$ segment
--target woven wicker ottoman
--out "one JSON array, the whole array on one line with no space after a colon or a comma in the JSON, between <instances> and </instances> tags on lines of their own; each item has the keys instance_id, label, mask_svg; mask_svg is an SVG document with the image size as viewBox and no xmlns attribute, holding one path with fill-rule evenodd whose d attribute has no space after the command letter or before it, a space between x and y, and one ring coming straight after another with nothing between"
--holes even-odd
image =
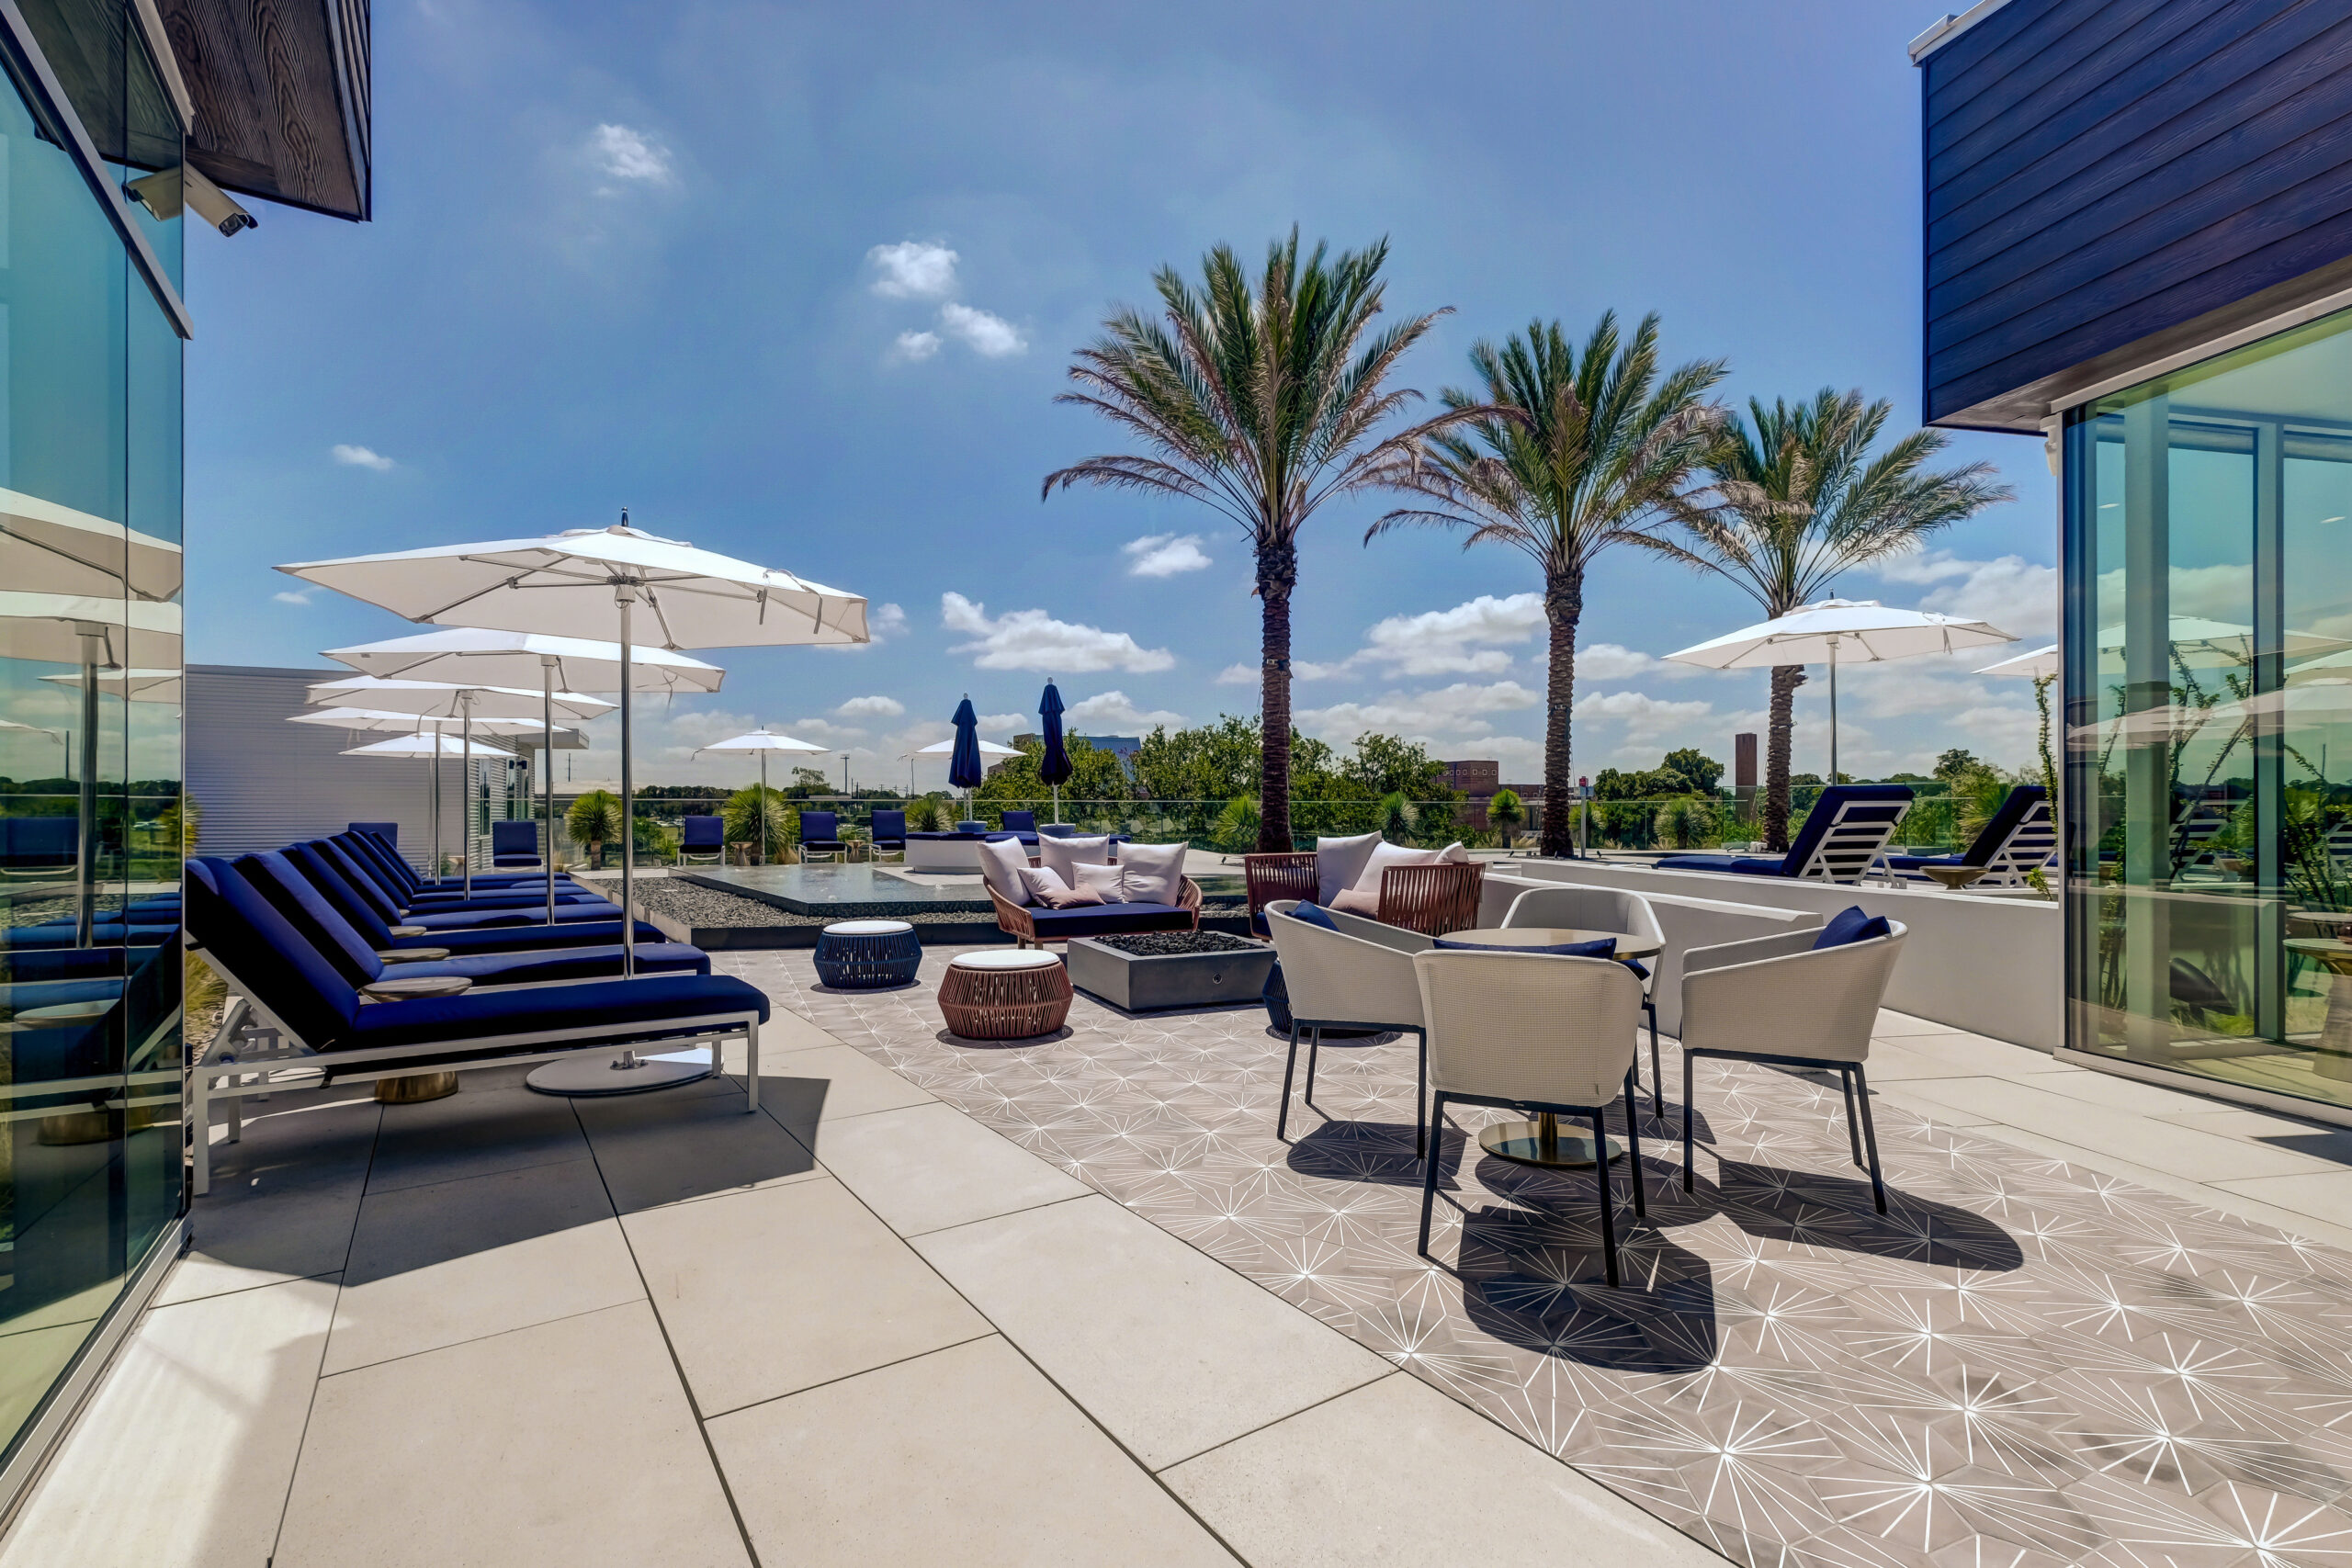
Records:
<instances>
[{"instance_id":1,"label":"woven wicker ottoman","mask_svg":"<svg viewBox=\"0 0 2352 1568\"><path fill-rule=\"evenodd\" d=\"M821 982L829 987L846 989L879 988L910 984L915 979L922 959L922 947L913 925L903 920L870 919L836 922L822 928L813 955L813 964Z\"/></svg>"},{"instance_id":2,"label":"woven wicker ottoman","mask_svg":"<svg viewBox=\"0 0 2352 1568\"><path fill-rule=\"evenodd\" d=\"M950 1032L967 1039L1008 1040L1050 1034L1064 1026L1074 994L1061 958L1038 950L990 949L954 958L939 987L938 1001Z\"/></svg>"}]
</instances>

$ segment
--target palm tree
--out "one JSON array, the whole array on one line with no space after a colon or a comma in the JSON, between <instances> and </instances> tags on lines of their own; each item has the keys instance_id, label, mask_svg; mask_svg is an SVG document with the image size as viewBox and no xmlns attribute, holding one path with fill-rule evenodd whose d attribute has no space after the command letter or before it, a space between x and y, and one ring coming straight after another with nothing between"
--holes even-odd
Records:
<instances>
[{"instance_id":1,"label":"palm tree","mask_svg":"<svg viewBox=\"0 0 2352 1568\"><path fill-rule=\"evenodd\" d=\"M1383 305L1385 240L1328 263L1322 243L1302 260L1295 231L1270 246L1262 276L1254 285L1231 247L1219 245L1205 255L1199 288L1165 265L1153 277L1163 310L1158 319L1124 307L1104 321L1103 335L1077 354L1069 374L1079 389L1056 400L1091 409L1129 430L1148 451L1094 457L1046 477L1044 494L1082 483L1171 494L1204 502L1237 523L1253 544L1261 618L1261 748L1259 850L1292 850L1289 802L1292 722L1290 600L1296 585L1298 532L1327 501L1363 491L1406 487L1422 468L1430 434L1468 416L1458 410L1374 439L1374 429L1420 394L1386 385L1398 360L1446 310L1405 319L1364 340Z\"/></svg>"},{"instance_id":2,"label":"palm tree","mask_svg":"<svg viewBox=\"0 0 2352 1568\"><path fill-rule=\"evenodd\" d=\"M1870 452L1893 408L1889 400L1865 404L1861 393L1824 389L1807 404L1750 402L1750 423L1729 423L1707 460L1713 492L1683 513L1691 547L1671 550L1686 562L1724 575L1755 598L1770 618L1801 608L1843 571L1915 549L1929 536L1995 504L2013 500L2015 492L1993 480L1993 465L1980 462L1941 471L1925 466L1949 444L1943 432L1920 429L1872 457ZM1787 847L1793 697L1805 678L1802 664L1772 668L1763 828L1770 849Z\"/></svg>"},{"instance_id":3,"label":"palm tree","mask_svg":"<svg viewBox=\"0 0 2352 1568\"><path fill-rule=\"evenodd\" d=\"M1599 553L1619 543L1655 547L1657 531L1681 513L1693 471L1709 449L1723 412L1703 396L1724 374L1722 361L1692 362L1662 375L1657 355L1657 317L1649 314L1622 345L1614 311L1604 313L1578 354L1557 323L1535 321L1499 348L1482 341L1470 353L1483 392L1447 389L1442 399L1464 428L1433 436L1435 462L1412 487L1441 503L1437 509L1401 509L1375 523L1365 538L1408 523L1471 529L1465 545L1503 543L1529 554L1542 571L1550 639L1541 852L1571 854L1571 731L1576 643L1587 570Z\"/></svg>"}]
</instances>

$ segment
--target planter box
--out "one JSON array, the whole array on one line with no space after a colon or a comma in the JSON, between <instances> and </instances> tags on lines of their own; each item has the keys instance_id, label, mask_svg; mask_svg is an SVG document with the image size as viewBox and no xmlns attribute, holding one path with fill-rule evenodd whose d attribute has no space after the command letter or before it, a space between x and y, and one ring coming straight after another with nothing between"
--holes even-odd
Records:
<instances>
[{"instance_id":1,"label":"planter box","mask_svg":"<svg viewBox=\"0 0 2352 1568\"><path fill-rule=\"evenodd\" d=\"M1271 945L1221 952L1145 957L1132 956L1094 939L1080 938L1068 943L1067 965L1072 987L1125 1010L1136 1011L1257 1002L1276 956Z\"/></svg>"}]
</instances>

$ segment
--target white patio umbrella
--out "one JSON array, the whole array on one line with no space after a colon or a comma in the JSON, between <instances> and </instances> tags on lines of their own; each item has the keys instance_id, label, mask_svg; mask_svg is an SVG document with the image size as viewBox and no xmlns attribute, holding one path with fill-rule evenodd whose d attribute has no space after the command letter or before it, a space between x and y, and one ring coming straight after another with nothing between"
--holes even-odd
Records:
<instances>
[{"instance_id":1,"label":"white patio umbrella","mask_svg":"<svg viewBox=\"0 0 2352 1568\"><path fill-rule=\"evenodd\" d=\"M325 656L379 678L458 682L492 682L516 688L536 678L541 683L541 716L552 728L555 693L618 691L625 681L636 692L718 692L724 679L724 670L678 652L659 649L637 649L625 665L618 644L567 637L454 626L411 637L326 651ZM548 874L548 920L554 922L553 842L553 761L551 746L544 748L543 828Z\"/></svg>"},{"instance_id":2,"label":"white patio umbrella","mask_svg":"<svg viewBox=\"0 0 2352 1568\"><path fill-rule=\"evenodd\" d=\"M391 610L412 620L508 631L608 637L619 645L623 667L630 664L637 608L642 604L657 633L650 640L668 649L756 645L850 645L868 641L865 598L628 526L626 510L618 525L537 536L281 566L283 571ZM533 1087L556 1093L611 1093L662 1087L698 1074L651 1070L631 1051L614 1065L626 1070L620 1082L600 1081L577 1062L548 1064L529 1076ZM633 759L629 682L621 682L624 976L634 976L633 859Z\"/></svg>"},{"instance_id":3,"label":"white patio umbrella","mask_svg":"<svg viewBox=\"0 0 2352 1568\"><path fill-rule=\"evenodd\" d=\"M802 741L789 736L774 733L763 728L697 749L694 754L698 756L704 751L752 751L759 755L761 864L765 865L767 848L765 798L767 788L766 767L769 754L775 752L815 753L826 751L828 748Z\"/></svg>"},{"instance_id":4,"label":"white patio umbrella","mask_svg":"<svg viewBox=\"0 0 2352 1568\"><path fill-rule=\"evenodd\" d=\"M0 731L11 730L41 735L59 741L65 751L65 759L70 773L71 762L71 733L8 720L0 720Z\"/></svg>"},{"instance_id":5,"label":"white patio umbrella","mask_svg":"<svg viewBox=\"0 0 2352 1568\"><path fill-rule=\"evenodd\" d=\"M419 732L345 750L339 754L346 756L374 756L394 758L470 757L477 760L511 759L511 753L478 741L469 743L450 736Z\"/></svg>"},{"instance_id":6,"label":"white patio umbrella","mask_svg":"<svg viewBox=\"0 0 2352 1568\"><path fill-rule=\"evenodd\" d=\"M444 720L401 711L332 706L315 712L289 716L286 722L341 728L356 732L415 732L425 723L433 723L436 734ZM432 756L432 764L426 774L433 874L439 876L442 858L440 757L464 755L455 750L438 753L418 753ZM542 733L545 723L537 717L480 718L470 727L473 731L494 736L514 736Z\"/></svg>"},{"instance_id":7,"label":"white patio umbrella","mask_svg":"<svg viewBox=\"0 0 2352 1568\"><path fill-rule=\"evenodd\" d=\"M99 693L130 700L176 704L181 700L183 671L173 669L106 669L96 671L96 679ZM85 679L77 671L40 677L44 681L54 684L79 687Z\"/></svg>"},{"instance_id":8,"label":"white patio umbrella","mask_svg":"<svg viewBox=\"0 0 2352 1568\"><path fill-rule=\"evenodd\" d=\"M945 757L951 755L955 748L955 742L952 739L923 747L905 755L901 760L912 761L919 758L933 756ZM984 758L1007 758L1021 755L1017 749L980 739L976 741L979 753ZM912 781L910 776L910 794L912 787Z\"/></svg>"},{"instance_id":9,"label":"white patio umbrella","mask_svg":"<svg viewBox=\"0 0 2352 1568\"><path fill-rule=\"evenodd\" d=\"M2060 671L2059 645L2052 645L2011 658L1977 671L1978 674L2017 678L2040 679L2055 677Z\"/></svg>"},{"instance_id":10,"label":"white patio umbrella","mask_svg":"<svg viewBox=\"0 0 2352 1568\"><path fill-rule=\"evenodd\" d=\"M381 710L412 712L424 717L459 717L461 739L469 739L476 717L524 718L537 713L546 728L552 728L557 711L572 719L589 719L612 710L616 704L571 691L531 690L463 681L431 681L361 674L314 682L306 691L311 703L368 703ZM461 861L464 890L470 895L474 788L469 764L463 793L468 803L462 824ZM554 882L550 874L548 891L548 921L554 922Z\"/></svg>"},{"instance_id":11,"label":"white patio umbrella","mask_svg":"<svg viewBox=\"0 0 2352 1568\"><path fill-rule=\"evenodd\" d=\"M1887 608L1877 602L1831 599L1666 656L1671 660L1707 668L1736 669L1823 662L1829 664L1830 783L1838 782L1837 673L1839 663L1875 662L2014 641L2018 638L1985 623L1933 613Z\"/></svg>"}]
</instances>

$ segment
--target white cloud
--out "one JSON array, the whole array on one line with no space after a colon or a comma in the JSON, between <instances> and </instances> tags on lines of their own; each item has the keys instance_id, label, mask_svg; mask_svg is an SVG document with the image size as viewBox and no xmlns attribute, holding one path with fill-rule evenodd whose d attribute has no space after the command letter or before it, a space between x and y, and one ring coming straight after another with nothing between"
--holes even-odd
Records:
<instances>
[{"instance_id":1,"label":"white cloud","mask_svg":"<svg viewBox=\"0 0 2352 1568\"><path fill-rule=\"evenodd\" d=\"M1648 673L1671 674L1693 672L1694 667L1674 664L1611 642L1586 645L1576 651L1575 672L1579 681L1613 682Z\"/></svg>"},{"instance_id":2,"label":"white cloud","mask_svg":"<svg viewBox=\"0 0 2352 1568\"><path fill-rule=\"evenodd\" d=\"M941 244L908 241L870 248L866 259L876 274L869 287L874 294L889 299L941 299L956 292L957 253Z\"/></svg>"},{"instance_id":3,"label":"white cloud","mask_svg":"<svg viewBox=\"0 0 2352 1568\"><path fill-rule=\"evenodd\" d=\"M1006 734L1028 732L1036 728L1033 716L1021 713L978 715L978 728L982 730Z\"/></svg>"},{"instance_id":4,"label":"white cloud","mask_svg":"<svg viewBox=\"0 0 2352 1568\"><path fill-rule=\"evenodd\" d=\"M1367 629L1365 645L1345 660L1330 664L1295 663L1294 673L1303 679L1322 679L1365 664L1380 666L1394 677L1457 673L1491 674L1509 669L1513 657L1503 646L1525 643L1546 625L1541 594L1530 592L1498 598L1487 594L1446 610L1387 617Z\"/></svg>"},{"instance_id":5,"label":"white cloud","mask_svg":"<svg viewBox=\"0 0 2352 1568\"><path fill-rule=\"evenodd\" d=\"M1365 730L1393 733L1425 740L1483 739L1494 731L1488 715L1527 710L1540 704L1540 694L1509 680L1485 684L1456 682L1443 688L1415 694L1391 692L1372 702L1345 702L1317 709L1302 709L1295 716L1300 729L1336 744L1348 744Z\"/></svg>"},{"instance_id":6,"label":"white cloud","mask_svg":"<svg viewBox=\"0 0 2352 1568\"><path fill-rule=\"evenodd\" d=\"M1886 582L1933 586L1919 601L1918 609L1984 621L2019 637L2046 636L2055 632L2060 577L2056 568L2030 562L2014 553L1985 561L1961 558L1947 550L1931 550L1873 563L1869 573Z\"/></svg>"},{"instance_id":7,"label":"white cloud","mask_svg":"<svg viewBox=\"0 0 2352 1568\"><path fill-rule=\"evenodd\" d=\"M917 363L933 357L944 341L936 333L926 331L905 331L897 335L890 356L893 361Z\"/></svg>"},{"instance_id":8,"label":"white cloud","mask_svg":"<svg viewBox=\"0 0 2352 1568\"><path fill-rule=\"evenodd\" d=\"M862 739L869 733L865 728L853 725L838 724L820 716L811 716L797 719L786 726L786 732L804 739L839 747L842 741ZM795 765L816 765L797 761Z\"/></svg>"},{"instance_id":9,"label":"white cloud","mask_svg":"<svg viewBox=\"0 0 2352 1568\"><path fill-rule=\"evenodd\" d=\"M1196 535L1158 535L1140 537L1123 546L1123 553L1130 558L1129 574L1136 577L1160 578L1202 570L1214 563L1202 548L1202 536Z\"/></svg>"},{"instance_id":10,"label":"white cloud","mask_svg":"<svg viewBox=\"0 0 2352 1568\"><path fill-rule=\"evenodd\" d=\"M1129 731L1143 734L1157 727L1181 728L1186 722L1183 716L1168 710L1142 710L1122 691L1111 690L1068 705L1065 716L1066 727L1098 731Z\"/></svg>"},{"instance_id":11,"label":"white cloud","mask_svg":"<svg viewBox=\"0 0 2352 1568\"><path fill-rule=\"evenodd\" d=\"M674 178L670 152L652 135L626 126L607 123L596 126L590 138L590 152L603 174L612 178L650 185L667 185Z\"/></svg>"},{"instance_id":12,"label":"white cloud","mask_svg":"<svg viewBox=\"0 0 2352 1568\"><path fill-rule=\"evenodd\" d=\"M1259 666L1236 663L1223 669L1215 679L1215 684L1235 686L1255 686L1261 683L1261 671Z\"/></svg>"},{"instance_id":13,"label":"white cloud","mask_svg":"<svg viewBox=\"0 0 2352 1568\"><path fill-rule=\"evenodd\" d=\"M903 703L887 695L865 695L850 699L838 705L833 711L837 716L847 718L879 717L901 717L906 711Z\"/></svg>"},{"instance_id":14,"label":"white cloud","mask_svg":"<svg viewBox=\"0 0 2352 1568\"><path fill-rule=\"evenodd\" d=\"M277 603L292 605L303 605L310 603L310 590L282 591L273 594L273 600Z\"/></svg>"},{"instance_id":15,"label":"white cloud","mask_svg":"<svg viewBox=\"0 0 2352 1568\"><path fill-rule=\"evenodd\" d=\"M985 357L1002 357L1023 354L1028 346L1025 340L1009 321L986 310L951 301L941 306L940 318L944 330Z\"/></svg>"},{"instance_id":16,"label":"white cloud","mask_svg":"<svg viewBox=\"0 0 2352 1568\"><path fill-rule=\"evenodd\" d=\"M1041 609L1014 611L991 620L982 605L952 591L942 595L942 625L972 639L953 648L952 652L975 654L974 663L979 668L1080 673L1115 669L1136 673L1168 670L1176 660L1166 649L1145 649L1128 634L1056 619Z\"/></svg>"},{"instance_id":17,"label":"white cloud","mask_svg":"<svg viewBox=\"0 0 2352 1568\"><path fill-rule=\"evenodd\" d=\"M393 459L381 455L364 446L345 444L336 444L331 447L331 455L334 462L341 465L361 467L378 472L388 471L396 466Z\"/></svg>"},{"instance_id":18,"label":"white cloud","mask_svg":"<svg viewBox=\"0 0 2352 1568\"><path fill-rule=\"evenodd\" d=\"M1702 700L1674 701L1657 699L1640 692L1623 691L1607 694L1589 693L1575 701L1574 713L1579 718L1611 718L1623 723L1628 742L1661 737L1681 726L1712 716L1713 705Z\"/></svg>"}]
</instances>

